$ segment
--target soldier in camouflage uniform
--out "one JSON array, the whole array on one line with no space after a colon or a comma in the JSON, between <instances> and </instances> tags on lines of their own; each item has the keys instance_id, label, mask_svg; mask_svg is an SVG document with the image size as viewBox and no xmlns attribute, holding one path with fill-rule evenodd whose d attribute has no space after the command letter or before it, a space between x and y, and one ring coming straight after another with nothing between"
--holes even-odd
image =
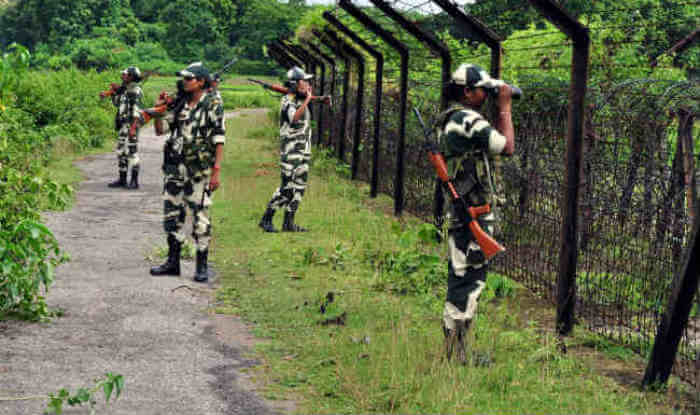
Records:
<instances>
[{"instance_id":1,"label":"soldier in camouflage uniform","mask_svg":"<svg viewBox=\"0 0 700 415\"><path fill-rule=\"evenodd\" d=\"M165 124L162 118L156 118L156 133L160 135L170 131L164 150L164 229L168 236L169 253L168 258L163 265L152 268L150 272L155 276L180 274L180 260L181 246L185 239L183 231L187 208L193 213L193 236L197 247L195 281L206 282L210 275L208 264L208 251L211 233L211 223L209 213L211 203L211 193L217 189L220 183L220 168L225 140L224 117L223 103L218 95L209 92L210 76L208 71L199 61L176 73L181 76L187 98L177 107L165 115ZM160 99L155 105L163 104Z\"/></svg>"},{"instance_id":2,"label":"soldier in camouflage uniform","mask_svg":"<svg viewBox=\"0 0 700 415\"><path fill-rule=\"evenodd\" d=\"M218 88L219 84L221 81L221 75L218 73L214 73L212 76L209 92L210 94L214 94L216 98L218 98L221 102L222 98L220 92Z\"/></svg>"},{"instance_id":3,"label":"soldier in camouflage uniform","mask_svg":"<svg viewBox=\"0 0 700 415\"><path fill-rule=\"evenodd\" d=\"M447 90L448 99L455 103L438 117L436 127L438 136L444 147L443 151L449 161L449 170L453 175L453 182L458 193L471 207L488 203L494 208L494 197L493 156L499 154L509 156L514 152L514 132L511 117L511 88L503 82L492 78L478 65L463 64L453 74ZM460 222L454 211L455 206L450 206L448 236L448 287L443 316L443 328L445 336L445 344L448 360L456 350L458 360L464 364L466 358L465 341L476 311L478 299L485 285L488 264L485 257L466 224ZM495 128L478 112L489 95L496 99L499 113ZM480 225L487 233L492 234L496 218L493 211L478 218Z\"/></svg>"},{"instance_id":4,"label":"soldier in camouflage uniform","mask_svg":"<svg viewBox=\"0 0 700 415\"><path fill-rule=\"evenodd\" d=\"M138 151L138 130L133 137L129 137L129 129L134 119L138 117L142 106L143 92L137 84L142 80L141 73L138 67L131 66L122 71L121 75L123 83L121 88L112 97L113 104L118 108L115 120L115 128L118 132L118 140L116 151L118 159L119 179L109 184L108 187L126 187L134 190L139 188L138 177L140 162ZM131 169L131 180L127 186L127 173Z\"/></svg>"},{"instance_id":5,"label":"soldier in camouflage uniform","mask_svg":"<svg viewBox=\"0 0 700 415\"><path fill-rule=\"evenodd\" d=\"M310 102L312 97L312 89L308 80L314 76L306 73L300 67L294 67L287 72L290 94L284 96L281 101L280 128L281 183L274 193L259 224L262 229L267 232L277 232L272 222L276 209L285 208L285 214L282 230L289 232L306 232L305 228L295 224L294 217L304 194L307 183L311 150Z\"/></svg>"}]
</instances>

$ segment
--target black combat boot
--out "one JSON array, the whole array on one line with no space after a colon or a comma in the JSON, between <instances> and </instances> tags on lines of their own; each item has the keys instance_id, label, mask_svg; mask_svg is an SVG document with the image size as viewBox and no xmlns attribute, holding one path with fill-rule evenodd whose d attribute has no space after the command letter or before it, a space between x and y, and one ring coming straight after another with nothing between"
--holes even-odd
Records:
<instances>
[{"instance_id":1,"label":"black combat boot","mask_svg":"<svg viewBox=\"0 0 700 415\"><path fill-rule=\"evenodd\" d=\"M132 167L132 171L131 180L128 186L129 189L139 189L138 175L139 171L138 169Z\"/></svg>"},{"instance_id":2,"label":"black combat boot","mask_svg":"<svg viewBox=\"0 0 700 415\"><path fill-rule=\"evenodd\" d=\"M449 361L452 357L453 353L456 353L455 359L460 364L467 364L467 354L465 342L466 342L471 320L461 321L455 321L455 329L449 329L443 325L443 330L445 337L445 345L446 359Z\"/></svg>"},{"instance_id":3,"label":"black combat boot","mask_svg":"<svg viewBox=\"0 0 700 415\"><path fill-rule=\"evenodd\" d=\"M166 275L179 276L180 274L181 243L172 235L168 235L168 244L169 248L168 257L165 263L159 266L150 268L150 274L154 276L161 276Z\"/></svg>"},{"instance_id":4,"label":"black combat boot","mask_svg":"<svg viewBox=\"0 0 700 415\"><path fill-rule=\"evenodd\" d=\"M127 172L125 171L120 171L119 174L119 179L116 181L112 182L108 184L108 187L112 188L121 187L125 187L127 184Z\"/></svg>"},{"instance_id":5,"label":"black combat boot","mask_svg":"<svg viewBox=\"0 0 700 415\"><path fill-rule=\"evenodd\" d=\"M284 222L283 223L282 231L287 232L306 232L308 230L294 223L295 212L292 212L285 210Z\"/></svg>"},{"instance_id":6,"label":"black combat boot","mask_svg":"<svg viewBox=\"0 0 700 415\"><path fill-rule=\"evenodd\" d=\"M267 209L258 226L262 228L265 232L269 232L274 233L279 231L274 227L272 220L275 213L275 210L271 208L267 208Z\"/></svg>"},{"instance_id":7,"label":"black combat boot","mask_svg":"<svg viewBox=\"0 0 700 415\"><path fill-rule=\"evenodd\" d=\"M208 281L209 276L208 263L208 250L200 251L198 250L196 254L196 268L194 276L194 281L203 283Z\"/></svg>"}]
</instances>

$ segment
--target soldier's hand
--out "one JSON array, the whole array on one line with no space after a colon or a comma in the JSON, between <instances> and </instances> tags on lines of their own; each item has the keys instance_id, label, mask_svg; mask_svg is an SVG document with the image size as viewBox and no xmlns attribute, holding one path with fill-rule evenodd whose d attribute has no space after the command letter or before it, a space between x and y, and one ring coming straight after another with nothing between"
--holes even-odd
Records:
<instances>
[{"instance_id":1,"label":"soldier's hand","mask_svg":"<svg viewBox=\"0 0 700 415\"><path fill-rule=\"evenodd\" d=\"M209 186L212 192L217 190L220 185L220 180L219 169L214 167L213 171Z\"/></svg>"},{"instance_id":2,"label":"soldier's hand","mask_svg":"<svg viewBox=\"0 0 700 415\"><path fill-rule=\"evenodd\" d=\"M499 91L497 100L500 111L506 110L510 110L512 99L513 91L510 85L504 83L504 84L499 87Z\"/></svg>"},{"instance_id":3,"label":"soldier's hand","mask_svg":"<svg viewBox=\"0 0 700 415\"><path fill-rule=\"evenodd\" d=\"M155 106L160 106L166 104L168 97L168 95L166 91L162 91L159 95L157 99L156 98Z\"/></svg>"},{"instance_id":4,"label":"soldier's hand","mask_svg":"<svg viewBox=\"0 0 700 415\"><path fill-rule=\"evenodd\" d=\"M102 100L103 99L106 97L106 93L103 91L102 90L99 94L99 96Z\"/></svg>"}]
</instances>

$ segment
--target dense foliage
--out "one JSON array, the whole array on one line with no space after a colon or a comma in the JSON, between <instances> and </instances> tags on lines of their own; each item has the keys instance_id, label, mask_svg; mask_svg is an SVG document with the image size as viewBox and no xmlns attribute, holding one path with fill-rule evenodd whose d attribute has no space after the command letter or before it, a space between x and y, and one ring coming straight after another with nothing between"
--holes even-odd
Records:
<instances>
[{"instance_id":1,"label":"dense foliage","mask_svg":"<svg viewBox=\"0 0 700 415\"><path fill-rule=\"evenodd\" d=\"M55 69L65 68L73 64L83 69L92 68L100 70L136 64L145 69L158 69L163 73L172 72L184 63L202 59L214 68L236 56L240 59L232 70L241 73L273 72L276 65L264 56L262 45L278 37L293 33L295 26L308 7L298 0L282 4L275 0L206 0L194 2L185 0L86 0L64 1L23 0L0 8L0 49L15 41L26 46L34 53L33 65Z\"/></svg>"},{"instance_id":2,"label":"dense foliage","mask_svg":"<svg viewBox=\"0 0 700 415\"><path fill-rule=\"evenodd\" d=\"M95 91L107 84L109 74L84 73L74 69L48 73L28 72L30 54L25 48L13 45L0 61L0 317L14 311L30 318L39 318L47 314L43 293L51 284L54 267L63 260L58 244L49 229L40 222L40 209L59 209L65 206L71 193L71 189L52 180L45 168L53 148L59 146L80 149L99 145L111 133L111 116L105 104L100 104L94 95ZM80 84L85 88L74 88Z\"/></svg>"}]
</instances>

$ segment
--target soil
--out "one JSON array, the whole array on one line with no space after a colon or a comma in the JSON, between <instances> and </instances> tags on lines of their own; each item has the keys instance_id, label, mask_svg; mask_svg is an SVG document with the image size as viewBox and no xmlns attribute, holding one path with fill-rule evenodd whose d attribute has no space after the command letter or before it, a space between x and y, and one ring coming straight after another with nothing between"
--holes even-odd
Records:
<instances>
[{"instance_id":1,"label":"soil","mask_svg":"<svg viewBox=\"0 0 700 415\"><path fill-rule=\"evenodd\" d=\"M155 136L151 126L142 130L139 147L142 164L139 190L111 189L106 185L117 177L116 155L108 154L88 157L76 163L86 178L77 188L75 204L69 212L47 212L43 218L72 260L56 269L56 281L49 291L47 301L51 308L61 310L63 314L47 323L8 321L0 323L0 398L46 395L64 388L74 391L80 387L90 387L108 371L124 375L126 389L116 402L105 409L102 393L98 394L98 413L119 414L264 414L293 412L295 405L287 401L266 401L257 394L251 379L242 370L257 364L247 353L256 342L245 324L235 317L216 315L210 312L216 280L205 284L193 283L194 263L185 260L181 277L151 277L149 273L156 246L166 247L162 223L162 147L164 138ZM46 407L47 400L0 401L0 414L41 414ZM64 413L88 413L87 408L68 410ZM227 117L240 116L239 112L227 113ZM189 223L185 232L192 232Z\"/></svg>"}]
</instances>

